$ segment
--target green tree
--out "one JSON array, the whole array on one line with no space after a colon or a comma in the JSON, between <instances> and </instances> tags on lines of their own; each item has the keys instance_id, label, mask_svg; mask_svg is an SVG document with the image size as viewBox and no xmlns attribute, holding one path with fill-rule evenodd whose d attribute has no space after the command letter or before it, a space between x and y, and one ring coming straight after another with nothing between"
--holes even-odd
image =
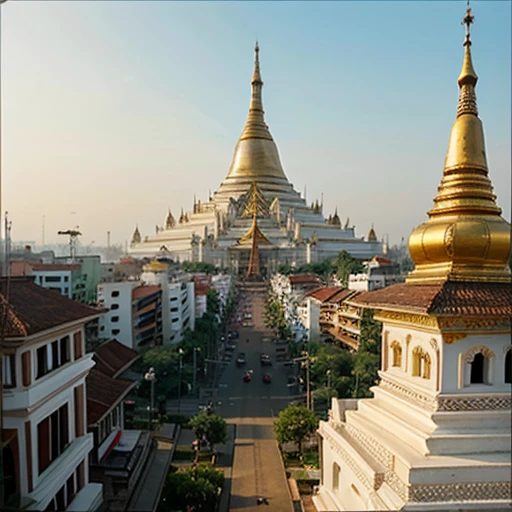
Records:
<instances>
[{"instance_id":1,"label":"green tree","mask_svg":"<svg viewBox=\"0 0 512 512\"><path fill-rule=\"evenodd\" d=\"M274 429L279 444L284 444L288 442L295 442L297 446L300 456L302 456L302 445L305 438L314 433L318 425L318 419L315 414L303 405L289 405L279 413L278 417L274 422Z\"/></svg>"},{"instance_id":2,"label":"green tree","mask_svg":"<svg viewBox=\"0 0 512 512\"><path fill-rule=\"evenodd\" d=\"M213 414L210 415L205 412L202 412L190 420L190 425L198 438L205 437L210 447L213 449L214 445L220 443L225 443L227 439L227 425L225 420L220 416Z\"/></svg>"},{"instance_id":3,"label":"green tree","mask_svg":"<svg viewBox=\"0 0 512 512\"><path fill-rule=\"evenodd\" d=\"M364 267L361 261L355 258L346 251L341 251L336 260L334 264L336 268L336 275L342 286L347 287L348 285L348 279L350 274L362 272L364 271Z\"/></svg>"},{"instance_id":4,"label":"green tree","mask_svg":"<svg viewBox=\"0 0 512 512\"><path fill-rule=\"evenodd\" d=\"M181 511L187 512L192 506L195 511L211 511L217 509L219 496L219 490L223 487L224 477L223 472L209 467L193 467L180 471L172 470L168 475L163 489L160 503L158 508L158 512Z\"/></svg>"},{"instance_id":5,"label":"green tree","mask_svg":"<svg viewBox=\"0 0 512 512\"><path fill-rule=\"evenodd\" d=\"M218 291L213 288L209 288L206 295L207 307L207 312L214 315L218 315L220 312L220 300Z\"/></svg>"}]
</instances>

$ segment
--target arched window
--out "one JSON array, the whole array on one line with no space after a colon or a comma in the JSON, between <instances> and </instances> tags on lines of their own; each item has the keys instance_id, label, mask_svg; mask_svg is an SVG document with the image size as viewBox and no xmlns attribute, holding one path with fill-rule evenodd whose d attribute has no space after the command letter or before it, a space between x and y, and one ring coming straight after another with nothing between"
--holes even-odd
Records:
<instances>
[{"instance_id":1,"label":"arched window","mask_svg":"<svg viewBox=\"0 0 512 512\"><path fill-rule=\"evenodd\" d=\"M483 345L477 345L472 347L467 351L461 355L461 359L462 363L459 384L461 387L475 384L491 384L493 379L492 362L495 358L495 354L487 347Z\"/></svg>"},{"instance_id":2,"label":"arched window","mask_svg":"<svg viewBox=\"0 0 512 512\"><path fill-rule=\"evenodd\" d=\"M423 353L421 348L417 347L413 350L412 355L412 376L420 376L421 374L422 355Z\"/></svg>"},{"instance_id":3,"label":"arched window","mask_svg":"<svg viewBox=\"0 0 512 512\"><path fill-rule=\"evenodd\" d=\"M470 382L472 384L479 384L484 383L484 365L485 359L483 354L480 352L475 355L473 361L469 364L471 364Z\"/></svg>"},{"instance_id":4,"label":"arched window","mask_svg":"<svg viewBox=\"0 0 512 512\"><path fill-rule=\"evenodd\" d=\"M391 345L393 357L392 360L392 366L395 367L401 367L402 361L402 349L400 344L398 341L394 341Z\"/></svg>"},{"instance_id":5,"label":"arched window","mask_svg":"<svg viewBox=\"0 0 512 512\"><path fill-rule=\"evenodd\" d=\"M508 349L505 358L505 383L512 383L512 349Z\"/></svg>"}]
</instances>

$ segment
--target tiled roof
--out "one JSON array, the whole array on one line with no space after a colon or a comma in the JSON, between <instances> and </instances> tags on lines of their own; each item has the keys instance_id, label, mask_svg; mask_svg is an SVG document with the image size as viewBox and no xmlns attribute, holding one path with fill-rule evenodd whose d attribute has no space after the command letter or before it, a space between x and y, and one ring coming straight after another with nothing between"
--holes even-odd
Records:
<instances>
[{"instance_id":1,"label":"tiled roof","mask_svg":"<svg viewBox=\"0 0 512 512\"><path fill-rule=\"evenodd\" d=\"M144 297L146 297L155 293L161 290L161 286L159 285L151 285L147 286L140 286L133 289L132 294L132 300L140 299Z\"/></svg>"},{"instance_id":2,"label":"tiled roof","mask_svg":"<svg viewBox=\"0 0 512 512\"><path fill-rule=\"evenodd\" d=\"M322 302L328 302L331 297L337 294L345 288L339 287L321 287L310 292L305 296L314 298Z\"/></svg>"},{"instance_id":3,"label":"tiled roof","mask_svg":"<svg viewBox=\"0 0 512 512\"><path fill-rule=\"evenodd\" d=\"M352 299L357 296L361 292L348 289L342 288L335 294L331 297L330 296L329 302L332 303L339 303L344 301L348 299Z\"/></svg>"},{"instance_id":4,"label":"tiled roof","mask_svg":"<svg viewBox=\"0 0 512 512\"><path fill-rule=\"evenodd\" d=\"M95 368L110 377L115 377L134 363L140 356L136 351L124 345L116 340L111 340L97 347L92 359L96 362Z\"/></svg>"},{"instance_id":5,"label":"tiled roof","mask_svg":"<svg viewBox=\"0 0 512 512\"><path fill-rule=\"evenodd\" d=\"M382 265L389 265L394 264L393 261L390 260L382 256L375 256L372 260Z\"/></svg>"},{"instance_id":6,"label":"tiled roof","mask_svg":"<svg viewBox=\"0 0 512 512\"><path fill-rule=\"evenodd\" d=\"M359 304L381 309L402 309L426 314L439 315L457 315L480 316L492 315L497 316L512 316L512 288L509 283L457 282L451 281L438 284L398 284L374 291L361 293L354 302Z\"/></svg>"},{"instance_id":7,"label":"tiled roof","mask_svg":"<svg viewBox=\"0 0 512 512\"><path fill-rule=\"evenodd\" d=\"M315 275L301 274L299 275L290 275L289 278L291 284L316 284L321 283L321 281L319 277Z\"/></svg>"},{"instance_id":8,"label":"tiled roof","mask_svg":"<svg viewBox=\"0 0 512 512\"><path fill-rule=\"evenodd\" d=\"M112 378L93 368L86 377L87 405L87 421L88 425L94 424L101 420L104 415L112 408L117 405L137 383L119 379Z\"/></svg>"},{"instance_id":9,"label":"tiled roof","mask_svg":"<svg viewBox=\"0 0 512 512\"><path fill-rule=\"evenodd\" d=\"M35 263L31 263L30 265L33 271L65 271L80 270L82 265L78 264L49 264Z\"/></svg>"},{"instance_id":10,"label":"tiled roof","mask_svg":"<svg viewBox=\"0 0 512 512\"><path fill-rule=\"evenodd\" d=\"M99 309L84 305L63 296L59 292L46 289L35 284L32 277L10 277L8 310L5 334L7 338L25 337L46 330L71 322L96 316L106 311L105 309ZM7 286L7 278L0 278L0 303L6 304Z\"/></svg>"}]
</instances>

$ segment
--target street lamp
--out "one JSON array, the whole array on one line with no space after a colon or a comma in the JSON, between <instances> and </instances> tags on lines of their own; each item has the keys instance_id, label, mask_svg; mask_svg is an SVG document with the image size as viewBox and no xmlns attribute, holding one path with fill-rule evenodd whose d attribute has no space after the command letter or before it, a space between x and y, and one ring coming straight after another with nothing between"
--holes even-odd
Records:
<instances>
[{"instance_id":1,"label":"street lamp","mask_svg":"<svg viewBox=\"0 0 512 512\"><path fill-rule=\"evenodd\" d=\"M154 385L156 378L155 372L153 367L150 367L147 373L145 374L144 379L151 382L151 400L149 414L149 431L153 430L152 429L152 418L154 406Z\"/></svg>"},{"instance_id":2,"label":"street lamp","mask_svg":"<svg viewBox=\"0 0 512 512\"><path fill-rule=\"evenodd\" d=\"M178 352L179 354L179 372L178 393L178 414L180 414L181 404L181 387L182 371L182 367L183 363L182 361L184 352L182 348L179 348Z\"/></svg>"}]
</instances>

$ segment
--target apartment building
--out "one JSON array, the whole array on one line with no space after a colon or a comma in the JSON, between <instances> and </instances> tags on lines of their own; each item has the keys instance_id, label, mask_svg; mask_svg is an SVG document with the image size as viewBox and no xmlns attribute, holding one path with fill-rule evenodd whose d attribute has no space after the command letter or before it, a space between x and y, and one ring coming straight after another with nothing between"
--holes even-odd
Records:
<instances>
[{"instance_id":1,"label":"apartment building","mask_svg":"<svg viewBox=\"0 0 512 512\"><path fill-rule=\"evenodd\" d=\"M86 378L93 365L92 356L85 353L84 325L102 315L102 310L83 305L35 284L32 277L12 277L8 287L6 278L0 279L0 306L5 318L2 364L2 441L7 444L4 450L4 474L13 477L5 479L5 501L20 496L18 506L26 510L59 511L95 511L102 501L102 486L89 480L88 456L93 447L93 435L86 432Z\"/></svg>"},{"instance_id":2,"label":"apartment building","mask_svg":"<svg viewBox=\"0 0 512 512\"><path fill-rule=\"evenodd\" d=\"M137 350L143 347L149 347L163 344L162 311L162 288L158 285L145 286L136 281L123 281L121 282L109 282L98 284L98 304L110 310L99 319L99 337L109 339L113 338L130 348Z\"/></svg>"}]
</instances>

